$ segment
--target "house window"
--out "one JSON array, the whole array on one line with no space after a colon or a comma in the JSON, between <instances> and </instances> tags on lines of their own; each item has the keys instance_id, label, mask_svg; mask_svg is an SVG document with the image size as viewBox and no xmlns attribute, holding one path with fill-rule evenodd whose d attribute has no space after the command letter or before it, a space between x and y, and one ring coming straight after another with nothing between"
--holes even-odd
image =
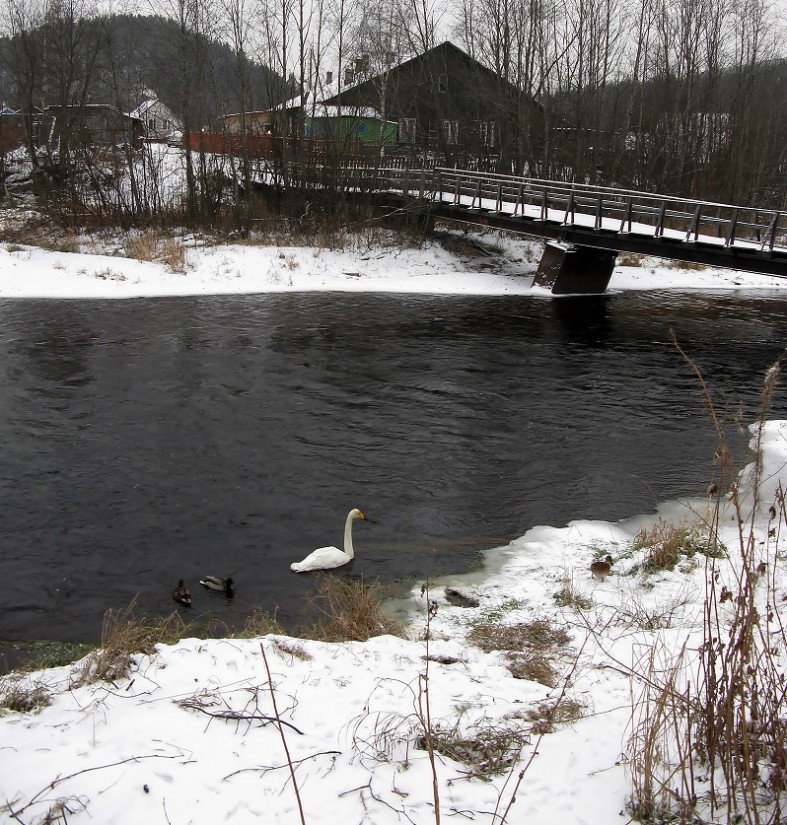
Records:
<instances>
[{"instance_id":1,"label":"house window","mask_svg":"<svg viewBox=\"0 0 787 825\"><path fill-rule=\"evenodd\" d=\"M482 121L480 125L480 135L482 145L486 147L495 147L497 144L497 121Z\"/></svg>"},{"instance_id":2,"label":"house window","mask_svg":"<svg viewBox=\"0 0 787 825\"><path fill-rule=\"evenodd\" d=\"M447 73L439 73L435 78L435 83L434 88L435 92L440 93L447 93L448 89L448 77Z\"/></svg>"},{"instance_id":3,"label":"house window","mask_svg":"<svg viewBox=\"0 0 787 825\"><path fill-rule=\"evenodd\" d=\"M459 141L459 121L451 120L443 120L443 133L446 144L451 145L456 145Z\"/></svg>"},{"instance_id":4,"label":"house window","mask_svg":"<svg viewBox=\"0 0 787 825\"><path fill-rule=\"evenodd\" d=\"M403 118L399 120L398 138L398 142L404 144L412 144L416 143L416 118Z\"/></svg>"}]
</instances>

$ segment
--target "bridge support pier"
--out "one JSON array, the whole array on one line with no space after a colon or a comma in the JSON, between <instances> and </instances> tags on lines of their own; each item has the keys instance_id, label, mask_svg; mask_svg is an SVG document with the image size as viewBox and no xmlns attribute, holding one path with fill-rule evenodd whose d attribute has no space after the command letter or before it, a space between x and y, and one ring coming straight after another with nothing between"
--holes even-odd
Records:
<instances>
[{"instance_id":1,"label":"bridge support pier","mask_svg":"<svg viewBox=\"0 0 787 825\"><path fill-rule=\"evenodd\" d=\"M549 242L545 247L534 281L534 285L550 289L553 294L600 294L606 290L613 271L617 255L617 251L600 249L576 245L567 245Z\"/></svg>"}]
</instances>

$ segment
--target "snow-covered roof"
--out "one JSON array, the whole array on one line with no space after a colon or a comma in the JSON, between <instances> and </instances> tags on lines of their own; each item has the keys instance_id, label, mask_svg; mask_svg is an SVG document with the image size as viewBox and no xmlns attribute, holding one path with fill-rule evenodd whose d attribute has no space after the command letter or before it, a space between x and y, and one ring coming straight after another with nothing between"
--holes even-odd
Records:
<instances>
[{"instance_id":1,"label":"snow-covered roof","mask_svg":"<svg viewBox=\"0 0 787 825\"><path fill-rule=\"evenodd\" d=\"M158 102L158 98L150 98L152 99L147 99L141 103L129 113L133 117L142 118L147 111L149 111L152 106Z\"/></svg>"},{"instance_id":2,"label":"snow-covered roof","mask_svg":"<svg viewBox=\"0 0 787 825\"><path fill-rule=\"evenodd\" d=\"M301 108L308 116L323 117L353 117L379 119L381 116L379 111L373 107L352 105L344 105L340 107L335 105L327 105L320 100L315 100L313 94L309 93L303 98L299 95L279 105L276 109L296 109Z\"/></svg>"},{"instance_id":3,"label":"snow-covered roof","mask_svg":"<svg viewBox=\"0 0 787 825\"><path fill-rule=\"evenodd\" d=\"M339 107L334 105L328 106L321 103L315 106L313 113L307 110L308 114L312 114L317 117L350 117L380 119L380 114L374 107L343 106Z\"/></svg>"}]
</instances>

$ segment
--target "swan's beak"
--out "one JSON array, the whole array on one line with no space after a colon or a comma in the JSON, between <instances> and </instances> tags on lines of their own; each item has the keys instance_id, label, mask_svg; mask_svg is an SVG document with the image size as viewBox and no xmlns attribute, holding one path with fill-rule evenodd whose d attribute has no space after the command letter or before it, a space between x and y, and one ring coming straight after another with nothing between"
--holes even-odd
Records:
<instances>
[{"instance_id":1,"label":"swan's beak","mask_svg":"<svg viewBox=\"0 0 787 825\"><path fill-rule=\"evenodd\" d=\"M356 518L364 520L368 520L364 513L359 511L359 512L356 517Z\"/></svg>"}]
</instances>

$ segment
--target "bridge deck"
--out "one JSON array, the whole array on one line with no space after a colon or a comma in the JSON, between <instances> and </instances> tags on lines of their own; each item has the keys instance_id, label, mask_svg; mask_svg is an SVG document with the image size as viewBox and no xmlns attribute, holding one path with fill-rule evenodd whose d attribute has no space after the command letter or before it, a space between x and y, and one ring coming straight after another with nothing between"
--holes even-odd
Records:
<instances>
[{"instance_id":1,"label":"bridge deck","mask_svg":"<svg viewBox=\"0 0 787 825\"><path fill-rule=\"evenodd\" d=\"M434 215L473 224L491 226L588 247L652 255L664 258L787 277L787 213L657 195L642 192L444 168L420 169L354 169L354 184L363 189L386 190L410 201L426 202Z\"/></svg>"}]
</instances>

